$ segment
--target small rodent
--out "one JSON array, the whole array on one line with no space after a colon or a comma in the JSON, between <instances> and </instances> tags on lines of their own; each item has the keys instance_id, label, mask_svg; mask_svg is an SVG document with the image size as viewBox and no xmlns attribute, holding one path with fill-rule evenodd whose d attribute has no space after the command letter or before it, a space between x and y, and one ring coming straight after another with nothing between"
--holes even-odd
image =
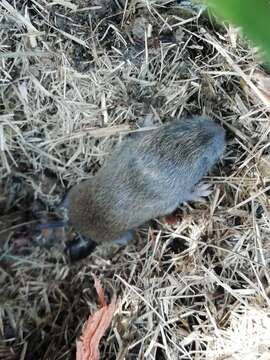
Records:
<instances>
[{"instance_id":1,"label":"small rodent","mask_svg":"<svg viewBox=\"0 0 270 360\"><path fill-rule=\"evenodd\" d=\"M78 233L99 244L123 238L132 230L145 223L151 219L171 213L182 203L191 200L195 200L199 195L196 186L200 180L210 169L223 153L225 146L225 130L207 117L193 117L192 118L175 120L158 128L146 131L128 137L116 146L104 165L95 176L72 187L67 196L67 204L69 221Z\"/></svg>"}]
</instances>

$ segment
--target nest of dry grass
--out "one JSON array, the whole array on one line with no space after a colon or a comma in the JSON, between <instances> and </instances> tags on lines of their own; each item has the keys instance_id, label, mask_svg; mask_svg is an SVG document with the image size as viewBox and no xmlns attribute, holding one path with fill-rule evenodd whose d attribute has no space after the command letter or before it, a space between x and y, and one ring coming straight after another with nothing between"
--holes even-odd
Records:
<instances>
[{"instance_id":1,"label":"nest of dry grass","mask_svg":"<svg viewBox=\"0 0 270 360\"><path fill-rule=\"evenodd\" d=\"M48 0L12 1L3 0L0 4L0 40L1 77L0 152L1 157L0 230L1 253L0 258L0 359L74 359L75 341L89 313L95 310L97 301L91 276L93 272L100 278L110 297L116 291L122 302L110 330L102 342L101 359L268 359L270 355L269 293L270 177L269 134L270 130L268 89L263 86L267 83L267 71L256 54L232 27L219 24L203 10L177 4L173 1L85 1ZM170 217L159 219L140 230L141 240L125 248L109 250L100 248L85 260L73 265L68 263L63 253L63 236L52 234L53 246L45 247L31 227L41 217L46 217L61 197L65 188L96 172L120 136L140 127L145 118L150 116L156 123L169 122L172 118L201 113L207 114L221 122L227 130L228 146L224 157L208 178L216 187L207 202L184 205ZM14 241L28 245L26 252L14 251ZM258 71L265 81L258 81Z\"/></svg>"}]
</instances>

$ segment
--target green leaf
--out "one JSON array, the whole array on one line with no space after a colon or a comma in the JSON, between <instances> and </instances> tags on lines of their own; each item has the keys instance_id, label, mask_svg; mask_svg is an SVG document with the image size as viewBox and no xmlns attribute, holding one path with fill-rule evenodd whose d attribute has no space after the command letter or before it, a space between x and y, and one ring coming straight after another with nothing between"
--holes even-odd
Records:
<instances>
[{"instance_id":1,"label":"green leaf","mask_svg":"<svg viewBox=\"0 0 270 360\"><path fill-rule=\"evenodd\" d=\"M224 19L229 21L242 28L247 37L251 40L263 50L267 56L268 60L270 60L270 7L269 0L206 0L209 6L220 16Z\"/></svg>"}]
</instances>

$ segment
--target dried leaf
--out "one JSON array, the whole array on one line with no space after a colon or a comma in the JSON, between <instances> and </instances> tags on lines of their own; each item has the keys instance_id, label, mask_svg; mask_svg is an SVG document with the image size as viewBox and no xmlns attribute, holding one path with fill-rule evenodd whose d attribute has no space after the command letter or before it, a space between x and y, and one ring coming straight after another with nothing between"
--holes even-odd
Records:
<instances>
[{"instance_id":1,"label":"dried leaf","mask_svg":"<svg viewBox=\"0 0 270 360\"><path fill-rule=\"evenodd\" d=\"M171 215L167 215L165 218L165 222L169 225L172 226L176 226L179 221L179 218L176 216L172 214L169 214Z\"/></svg>"},{"instance_id":2,"label":"dried leaf","mask_svg":"<svg viewBox=\"0 0 270 360\"><path fill-rule=\"evenodd\" d=\"M99 345L100 341L104 334L108 328L112 320L114 314L117 307L117 300L115 295L113 295L110 305L106 305L104 291L99 280L94 276L94 284L99 297L99 302L102 307L97 311L94 314L90 315L85 325L81 339L76 342L76 346L77 350L76 355L76 360L100 360Z\"/></svg>"}]
</instances>

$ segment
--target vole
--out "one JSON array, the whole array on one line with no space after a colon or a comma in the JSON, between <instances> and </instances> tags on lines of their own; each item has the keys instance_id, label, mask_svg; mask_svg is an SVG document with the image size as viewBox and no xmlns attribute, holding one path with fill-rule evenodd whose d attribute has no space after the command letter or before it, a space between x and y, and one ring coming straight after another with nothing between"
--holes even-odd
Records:
<instances>
[{"instance_id":1,"label":"vole","mask_svg":"<svg viewBox=\"0 0 270 360\"><path fill-rule=\"evenodd\" d=\"M126 240L133 238L130 231L152 219L173 212L181 203L194 200L209 193L206 188L198 186L198 182L210 169L223 153L225 146L225 130L207 117L192 117L187 119L178 119L157 128L143 132L138 135L128 137L117 145L103 166L95 176L72 187L68 194L66 199L69 221L78 233L98 244L106 242Z\"/></svg>"}]
</instances>

